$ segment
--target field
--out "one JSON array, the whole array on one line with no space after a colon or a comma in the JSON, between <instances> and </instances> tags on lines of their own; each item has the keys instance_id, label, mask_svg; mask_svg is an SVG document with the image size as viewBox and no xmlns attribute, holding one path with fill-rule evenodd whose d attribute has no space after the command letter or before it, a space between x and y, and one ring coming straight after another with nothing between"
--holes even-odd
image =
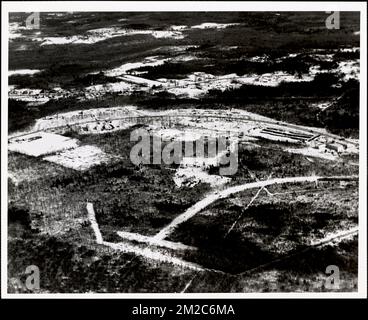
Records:
<instances>
[{"instance_id":1,"label":"field","mask_svg":"<svg viewBox=\"0 0 368 320\"><path fill-rule=\"evenodd\" d=\"M10 15L9 65L8 226L9 292L29 292L28 288L18 288L11 280L25 278L25 268L32 263L40 268L42 293L121 292L284 292L357 291L358 232L359 120L359 16L352 12L341 12L341 30L329 30L324 26L325 14L316 12L152 13L41 13L41 30L27 30L23 24L26 14L17 13ZM132 161L131 152L136 143L131 137L139 131L148 132L150 143L148 161L137 164ZM340 271L340 287L333 289L326 286L326 267L337 265ZM180 146L174 150L174 163L154 162L154 154L162 154L175 143ZM221 137L226 139L225 150L211 155L212 142ZM226 168L234 159L236 171L224 174ZM186 154L188 142L196 146L190 156ZM204 140L203 151L196 147Z\"/></svg>"}]
</instances>

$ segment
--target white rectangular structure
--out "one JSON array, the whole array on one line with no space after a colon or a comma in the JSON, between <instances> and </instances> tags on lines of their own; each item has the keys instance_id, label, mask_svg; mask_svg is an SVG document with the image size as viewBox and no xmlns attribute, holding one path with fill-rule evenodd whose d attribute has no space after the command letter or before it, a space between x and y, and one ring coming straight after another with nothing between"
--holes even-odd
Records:
<instances>
[{"instance_id":1,"label":"white rectangular structure","mask_svg":"<svg viewBox=\"0 0 368 320\"><path fill-rule=\"evenodd\" d=\"M78 147L78 140L52 133L42 132L37 132L39 133L34 133L20 137L11 139L8 144L8 150L10 151L17 152L31 156L35 156L36 157L44 155Z\"/></svg>"}]
</instances>

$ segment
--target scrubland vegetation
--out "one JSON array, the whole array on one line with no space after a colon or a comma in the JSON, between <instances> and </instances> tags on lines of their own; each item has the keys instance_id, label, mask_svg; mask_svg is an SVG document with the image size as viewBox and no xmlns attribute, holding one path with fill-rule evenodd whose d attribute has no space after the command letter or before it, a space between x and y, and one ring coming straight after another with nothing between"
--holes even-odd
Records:
<instances>
[{"instance_id":1,"label":"scrubland vegetation","mask_svg":"<svg viewBox=\"0 0 368 320\"><path fill-rule=\"evenodd\" d=\"M341 272L341 291L356 291L358 237L346 239L334 245L310 247L310 240L321 240L330 232L358 225L358 193L356 184L345 186L330 182L318 186L314 184L273 186L267 190L276 195L270 196L265 190L251 207L244 210L257 190L250 190L216 202L178 227L170 236L170 240L197 247L197 251L184 253L184 259L218 271L196 273L168 264L153 263L137 255L116 252L95 244L90 223L86 217L86 202L93 202L97 222L106 241L122 241L115 231L135 232L147 236L155 234L212 190L209 184L201 183L192 188L187 187L177 188L173 180L177 165L133 165L128 156L133 144L129 138L132 129L100 134L79 134L71 130L63 135L78 139L80 144L96 146L117 158L112 163L97 165L85 171L76 171L43 160L16 153L9 153L9 170L14 175L8 179L8 195L9 277L25 278L24 270L31 263L40 267L42 292L180 292L192 280L187 292L329 291L323 283L326 265L338 265ZM194 60L170 61L160 65L137 68L148 79L183 79L197 71L219 76L234 73L238 75L283 72L301 77L314 65L323 71L307 82L283 82L274 87L246 84L227 90L211 90L196 98L178 96L168 92L136 91L129 95L114 92L89 100L65 97L36 106L12 99L8 100L8 133L31 127L37 119L53 114L75 110L131 105L153 110L184 108L211 109L242 109L280 121L306 126L324 128L330 132L346 137L357 138L359 134L359 81L352 79L345 82L336 70L338 62L359 58L359 52L345 52L337 49L359 47L359 37L352 34L359 29L359 16L352 12L341 13L340 30L327 30L324 25L327 14L287 12L277 15L271 12L187 13L105 13L80 13L50 17L41 15L43 37L85 35L89 30L107 27L117 27L145 30L165 30L177 24L189 26L183 39L155 38L149 35L119 36L95 43L40 46L31 40L33 33L24 31L29 37L17 38L9 43L9 69L40 69L39 74L10 76L8 84L23 88L50 90L58 87L79 92L88 86L122 81L118 77L106 76L103 72L150 56L175 57L181 54L196 56ZM270 177L354 175L359 174L358 155L342 156L335 162L284 152L289 144L260 139L254 143L240 145L238 170L228 185L237 185ZM240 24L226 28L197 30L189 28L205 21ZM332 61L321 60L313 56L315 50L322 54L333 54ZM173 52L172 47L193 45L178 54ZM13 21L25 21L25 14L14 14ZM233 230L227 234L238 215L242 215ZM210 168L209 174L218 174L218 168ZM18 50L23 44L27 50ZM264 264L268 266L251 271ZM9 290L16 291L10 283ZM321 108L327 102L329 107Z\"/></svg>"}]
</instances>

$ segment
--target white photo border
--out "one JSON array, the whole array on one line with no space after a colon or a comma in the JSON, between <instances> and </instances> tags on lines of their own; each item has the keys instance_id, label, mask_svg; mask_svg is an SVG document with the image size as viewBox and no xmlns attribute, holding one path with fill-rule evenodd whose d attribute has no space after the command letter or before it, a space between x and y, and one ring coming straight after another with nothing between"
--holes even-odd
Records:
<instances>
[{"instance_id":1,"label":"white photo border","mask_svg":"<svg viewBox=\"0 0 368 320\"><path fill-rule=\"evenodd\" d=\"M1 102L1 297L8 299L26 298L31 299L68 299L72 298L79 299L117 299L121 298L130 299L161 299L165 298L176 299L242 299L246 298L279 299L302 299L309 298L330 299L353 298L367 298L367 200L366 196L367 186L367 71L367 2L295 2L275 1L271 2L212 1L92 1L10 1L3 1L2 6L2 40L1 67L2 71ZM126 12L141 11L150 12L181 11L265 11L356 11L360 11L360 132L359 140L360 144L359 161L359 201L358 292L291 293L188 293L184 294L166 293L116 293L40 294L7 294L8 269L7 222L7 189L8 179L7 172L8 164L7 160L8 112L8 22L10 12L62 12L65 11L79 11L98 12L117 11Z\"/></svg>"}]
</instances>

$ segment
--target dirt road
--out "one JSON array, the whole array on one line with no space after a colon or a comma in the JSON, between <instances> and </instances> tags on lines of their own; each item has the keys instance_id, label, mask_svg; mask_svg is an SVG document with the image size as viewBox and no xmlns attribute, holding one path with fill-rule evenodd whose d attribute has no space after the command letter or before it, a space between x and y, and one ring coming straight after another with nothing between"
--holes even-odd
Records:
<instances>
[{"instance_id":1,"label":"dirt road","mask_svg":"<svg viewBox=\"0 0 368 320\"><path fill-rule=\"evenodd\" d=\"M221 191L211 193L188 209L182 214L175 218L170 224L165 227L158 233L153 237L153 240L156 241L162 240L171 234L178 225L186 221L207 207L211 204L220 199L225 198L233 194L246 190L256 188L263 188L272 185L276 184L295 183L312 182L316 182L320 179L325 179L327 178L333 180L345 179L350 178L345 176L339 177L330 177L308 176L301 176L303 177L298 177L276 178L262 181L258 181L250 183L246 183L241 185L231 187Z\"/></svg>"}]
</instances>

